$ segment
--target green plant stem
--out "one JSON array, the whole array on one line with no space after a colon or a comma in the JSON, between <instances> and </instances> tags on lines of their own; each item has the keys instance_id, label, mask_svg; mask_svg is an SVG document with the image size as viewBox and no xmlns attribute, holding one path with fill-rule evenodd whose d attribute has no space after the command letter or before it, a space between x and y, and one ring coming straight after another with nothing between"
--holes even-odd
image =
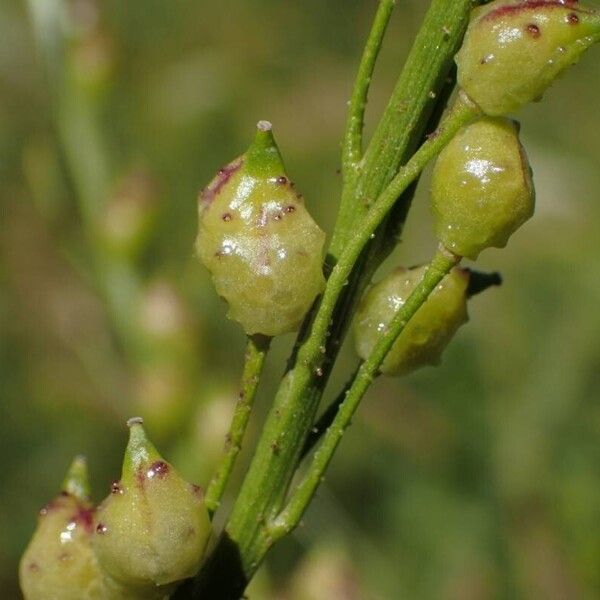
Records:
<instances>
[{"instance_id":1,"label":"green plant stem","mask_svg":"<svg viewBox=\"0 0 600 600\"><path fill-rule=\"evenodd\" d=\"M461 125L477 114L476 107L471 105L453 113L412 160L408 161L427 131L431 131L446 100L445 91L449 90L448 74L468 21L471 8L480 2L473 0L433 0L378 130L385 124L377 142L373 141L357 168L357 177L345 178L342 197L351 199L342 203L328 257L328 265L332 270L326 290L304 325L265 424L252 461L237 498L230 518L212 554L196 578L178 590L176 598L199 598L212 597L238 599L272 543L266 525L280 513L290 481L296 470L305 440L312 427L324 387L348 325L356 301L384 253L395 244L409 207L416 179L426 162L438 153ZM375 194L368 197L357 192L357 181L370 181ZM374 144L386 145L384 150L366 164ZM378 227L387 217L392 206L392 226ZM365 244L375 247L372 252L364 252ZM380 198L375 205L368 198Z\"/></svg>"},{"instance_id":2,"label":"green plant stem","mask_svg":"<svg viewBox=\"0 0 600 600\"><path fill-rule=\"evenodd\" d=\"M318 403L314 401L315 396L305 396L313 380L322 376L325 357L323 350L338 299L362 250L403 191L411 184L430 160L438 154L460 128L479 114L478 108L465 97L460 94L458 100L437 131L399 172L387 189L373 205L333 269L307 338L298 351L295 368L287 373L276 396L273 407L268 417L252 463L242 486L226 529L228 534L239 546L247 575L253 573L272 541L265 533L264 523L278 513L287 487L298 463L298 459L307 434L311 428Z\"/></svg>"},{"instance_id":3,"label":"green plant stem","mask_svg":"<svg viewBox=\"0 0 600 600\"><path fill-rule=\"evenodd\" d=\"M424 126L444 98L444 87L453 62L453 57L459 48L471 9L482 2L474 0L432 0L421 27L386 108L377 126L370 142L356 169L356 176L345 177L341 203L329 251L333 263L337 259L371 205L421 143ZM392 223L384 235L375 240L373 252L375 256L388 252L394 247L403 225L410 202L410 196L391 216Z\"/></svg>"},{"instance_id":4,"label":"green plant stem","mask_svg":"<svg viewBox=\"0 0 600 600\"><path fill-rule=\"evenodd\" d=\"M396 0L380 0L378 8L363 53L350 100L342 151L342 164L345 178L351 176L351 172L362 157L362 140L364 124L364 117L371 80L375 65Z\"/></svg>"},{"instance_id":5,"label":"green plant stem","mask_svg":"<svg viewBox=\"0 0 600 600\"><path fill-rule=\"evenodd\" d=\"M216 470L207 488L205 496L205 503L212 517L217 510L239 453L256 395L266 355L270 345L271 338L260 335L248 336L245 359L240 388L239 397L226 439L225 453Z\"/></svg>"},{"instance_id":6,"label":"green plant stem","mask_svg":"<svg viewBox=\"0 0 600 600\"><path fill-rule=\"evenodd\" d=\"M342 404L350 387L356 376L356 371L347 383L343 387L341 391L331 403L327 407L319 417L311 429L306 439L300 455L300 461L304 460L307 455L311 452L315 445L316 445L333 422L339 410L340 405Z\"/></svg>"},{"instance_id":7,"label":"green plant stem","mask_svg":"<svg viewBox=\"0 0 600 600\"><path fill-rule=\"evenodd\" d=\"M323 440L322 444L315 453L307 472L285 508L268 529L269 534L273 541L279 539L297 526L305 510L315 493L328 465L364 394L378 373L379 368L393 344L416 312L447 273L460 261L460 257L440 248L429 265L423 278L390 323L385 335L378 341L369 357L362 363L350 388Z\"/></svg>"}]
</instances>

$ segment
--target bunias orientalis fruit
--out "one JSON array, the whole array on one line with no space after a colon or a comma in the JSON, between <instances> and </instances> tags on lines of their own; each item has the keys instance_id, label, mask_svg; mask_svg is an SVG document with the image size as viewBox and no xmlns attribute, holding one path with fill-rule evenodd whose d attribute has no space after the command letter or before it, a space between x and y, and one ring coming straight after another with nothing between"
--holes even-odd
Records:
<instances>
[{"instance_id":1,"label":"bunias orientalis fruit","mask_svg":"<svg viewBox=\"0 0 600 600\"><path fill-rule=\"evenodd\" d=\"M516 123L505 118L486 117L462 129L439 155L432 174L431 203L437 237L447 249L455 254L474 259L487 247L504 247L512 234L533 215L535 204L535 194L530 169L525 152L518 139L518 128Z\"/></svg>"},{"instance_id":2,"label":"bunias orientalis fruit","mask_svg":"<svg viewBox=\"0 0 600 600\"><path fill-rule=\"evenodd\" d=\"M211 273L217 291L229 304L228 317L241 323L246 333L272 336L296 330L316 297L324 287L322 264L325 235L309 214L287 175L269 123L261 120L258 124L255 140L247 152L222 169L199 197L199 233L196 245L197 254Z\"/></svg>"},{"instance_id":3,"label":"bunias orientalis fruit","mask_svg":"<svg viewBox=\"0 0 600 600\"><path fill-rule=\"evenodd\" d=\"M61 494L45 506L40 512L38 526L20 562L19 574L21 589L25 600L110 600L123 597L111 592L97 561L91 546L91 539L93 528L93 508L89 500L89 489L85 460L81 457L76 457L66 477Z\"/></svg>"},{"instance_id":4,"label":"bunias orientalis fruit","mask_svg":"<svg viewBox=\"0 0 600 600\"><path fill-rule=\"evenodd\" d=\"M585 50L600 38L600 13L571 0L497 0L474 10L461 49L456 57L458 84L485 113L491 115L502 115L515 110L527 103L540 98L557 76L569 66L577 62Z\"/></svg>"},{"instance_id":5,"label":"bunias orientalis fruit","mask_svg":"<svg viewBox=\"0 0 600 600\"><path fill-rule=\"evenodd\" d=\"M455 267L441 282L408 323L390 350L381 367L381 372L388 375L404 375L422 366L439 364L443 351L459 327L468 320L467 307L467 289L469 281L469 271ZM424 275L426 266L411 269L399 268L371 288L362 299L354 322L355 344L357 354L363 359L367 358L395 315L401 308Z\"/></svg>"},{"instance_id":6,"label":"bunias orientalis fruit","mask_svg":"<svg viewBox=\"0 0 600 600\"><path fill-rule=\"evenodd\" d=\"M97 509L94 527L93 546L100 564L113 579L126 587L153 594L160 593L161 587L191 576L198 570L203 560L212 531L209 518L200 489L182 479L172 466L164 460L146 436L141 418L129 419L130 435L125 454L121 480L112 484L111 493Z\"/></svg>"}]
</instances>

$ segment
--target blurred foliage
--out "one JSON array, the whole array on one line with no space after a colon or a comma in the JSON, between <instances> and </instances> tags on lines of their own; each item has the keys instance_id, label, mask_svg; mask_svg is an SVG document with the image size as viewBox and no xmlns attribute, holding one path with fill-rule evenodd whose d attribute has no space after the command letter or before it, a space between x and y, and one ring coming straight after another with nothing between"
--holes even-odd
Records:
<instances>
[{"instance_id":1,"label":"blurred foliage","mask_svg":"<svg viewBox=\"0 0 600 600\"><path fill-rule=\"evenodd\" d=\"M16 564L35 525L35 511L56 493L64 470L76 452L88 455L98 501L117 472L125 442L124 418L139 413L146 417L150 434L189 479L205 484L219 452L233 403L244 351L243 332L224 318L225 310L191 253L196 227L195 196L217 168L244 150L258 118L272 119L289 170L319 223L330 233L340 189L338 154L346 101L375 1L352 0L286 2L259 0L207 2L140 0L2 0L0 13L0 451L5 458L0 496L0 587L4 597L17 597ZM600 113L594 109L600 51L596 48L537 104L519 114L538 192L537 214L502 251L485 251L477 268L502 271L505 283L470 302L471 323L462 329L440 365L402 379L377 381L363 404L302 527L274 551L249 592L250 598L431 599L539 598L543 600L600 597L600 287ZM395 80L427 3L399 1L370 98L369 131ZM425 261L434 249L425 176L410 216L404 242L381 271ZM293 339L289 335L273 344L250 437L255 437ZM355 359L347 349L332 380L332 396ZM37 6L47 17L34 37L30 9Z\"/></svg>"}]
</instances>

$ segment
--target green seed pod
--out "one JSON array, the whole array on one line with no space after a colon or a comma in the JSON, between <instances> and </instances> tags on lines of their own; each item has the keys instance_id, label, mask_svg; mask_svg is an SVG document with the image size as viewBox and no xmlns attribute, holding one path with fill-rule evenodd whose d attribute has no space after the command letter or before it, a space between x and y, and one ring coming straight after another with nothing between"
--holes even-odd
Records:
<instances>
[{"instance_id":1,"label":"green seed pod","mask_svg":"<svg viewBox=\"0 0 600 600\"><path fill-rule=\"evenodd\" d=\"M91 539L93 528L93 508L89 500L89 489L85 459L77 457L74 461L65 480L62 493L41 510L38 526L20 562L19 574L21 589L26 600L108 600L121 597L111 592L99 566L91 546Z\"/></svg>"},{"instance_id":2,"label":"green seed pod","mask_svg":"<svg viewBox=\"0 0 600 600\"><path fill-rule=\"evenodd\" d=\"M196 246L198 256L211 273L217 291L229 304L229 317L241 323L247 334L260 334L272 336L296 330L316 297L323 290L322 253L325 235L311 217L286 174L280 154L273 137L270 123L262 121L258 123L255 140L246 153L222 169L199 197L199 233Z\"/></svg>"},{"instance_id":3,"label":"green seed pod","mask_svg":"<svg viewBox=\"0 0 600 600\"><path fill-rule=\"evenodd\" d=\"M527 103L539 99L548 86L569 66L577 62L585 50L600 38L600 13L582 6L573 0L497 0L474 10L462 47L456 57L458 84L485 113L491 115L502 115L515 110Z\"/></svg>"},{"instance_id":4,"label":"green seed pod","mask_svg":"<svg viewBox=\"0 0 600 600\"><path fill-rule=\"evenodd\" d=\"M443 351L459 327L468 320L466 301L469 272L455 267L442 281L408 323L392 347L381 367L381 372L388 375L404 375L422 366L438 364ZM411 269L399 268L370 289L360 303L354 325L356 352L363 359L367 358L395 315L421 280L427 267L419 267Z\"/></svg>"},{"instance_id":5,"label":"green seed pod","mask_svg":"<svg viewBox=\"0 0 600 600\"><path fill-rule=\"evenodd\" d=\"M128 420L130 435L125 454L121 480L112 484L111 493L97 509L95 519L93 546L100 564L113 579L128 588L155 594L166 588L161 587L191 576L198 570L203 560L211 534L211 525L200 488L183 480L170 464L165 461L147 438L140 418Z\"/></svg>"},{"instance_id":6,"label":"green seed pod","mask_svg":"<svg viewBox=\"0 0 600 600\"><path fill-rule=\"evenodd\" d=\"M453 139L438 157L432 175L431 202L437 237L447 249L458 255L474 259L487 247L504 247L512 234L533 215L535 204L535 193L530 169L525 152L518 139L518 127L516 123L504 118L486 117L462 129Z\"/></svg>"}]
</instances>

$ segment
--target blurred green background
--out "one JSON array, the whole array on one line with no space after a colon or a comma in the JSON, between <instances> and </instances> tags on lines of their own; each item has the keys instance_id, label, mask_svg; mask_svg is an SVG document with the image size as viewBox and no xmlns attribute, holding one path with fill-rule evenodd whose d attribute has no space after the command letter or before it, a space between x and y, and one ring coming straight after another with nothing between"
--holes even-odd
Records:
<instances>
[{"instance_id":1,"label":"blurred green background","mask_svg":"<svg viewBox=\"0 0 600 600\"><path fill-rule=\"evenodd\" d=\"M196 194L219 167L243 151L259 118L271 119L289 170L321 225L330 233L340 190L339 145L347 99L375 0L221 0L217 2L181 0L3 0L0 6L0 450L3 465L0 492L0 588L3 598L18 598L16 564L35 526L36 511L55 494L73 454L87 454L97 501L118 473L126 433L123 419L137 413L145 417L151 437L188 478L204 485L220 450L234 400L245 345L241 329L225 319L225 310L192 253L196 224ZM477 268L502 272L505 284L472 300L469 324L460 331L441 365L399 380L380 379L369 392L302 527L274 550L248 593L251 599L461 599L524 598L557 600L600 597L600 115L598 109L600 49L595 48L537 104L519 114L538 192L538 212L503 251L485 251ZM372 89L368 132L384 105L427 4L419 0L402 0L397 8ZM401 247L380 271L427 260L435 246L427 210L427 175L420 186ZM255 439L293 338L278 339L270 356L249 438ZM331 395L356 360L348 347L333 378Z\"/></svg>"}]
</instances>

